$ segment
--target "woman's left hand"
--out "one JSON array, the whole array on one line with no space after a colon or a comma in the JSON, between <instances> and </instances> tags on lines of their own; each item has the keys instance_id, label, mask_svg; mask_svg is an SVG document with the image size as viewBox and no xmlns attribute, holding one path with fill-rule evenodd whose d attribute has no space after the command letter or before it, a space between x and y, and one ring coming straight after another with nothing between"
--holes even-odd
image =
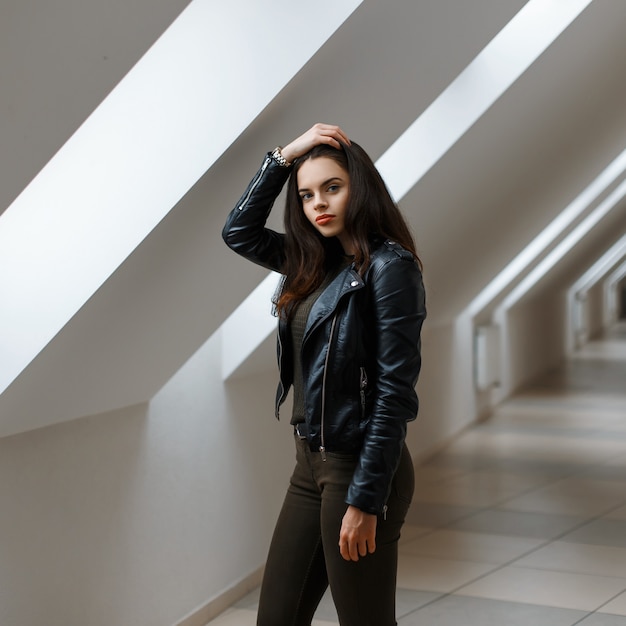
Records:
<instances>
[{"instance_id":1,"label":"woman's left hand","mask_svg":"<svg viewBox=\"0 0 626 626\"><path fill-rule=\"evenodd\" d=\"M346 560L358 561L360 557L364 557L369 553L373 553L376 548L375 540L376 534L377 516L372 514L366 513L355 507L350 504L343 518L340 532L339 545L341 556Z\"/></svg>"}]
</instances>

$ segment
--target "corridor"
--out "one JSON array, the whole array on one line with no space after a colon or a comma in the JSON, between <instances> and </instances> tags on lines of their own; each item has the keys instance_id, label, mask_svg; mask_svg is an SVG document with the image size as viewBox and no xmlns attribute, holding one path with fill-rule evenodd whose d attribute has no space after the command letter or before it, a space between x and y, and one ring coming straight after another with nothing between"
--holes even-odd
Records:
<instances>
[{"instance_id":1,"label":"corridor","mask_svg":"<svg viewBox=\"0 0 626 626\"><path fill-rule=\"evenodd\" d=\"M626 626L626 324L622 324L601 340L591 342L565 368L546 376L499 408L490 420L467 431L443 452L417 469L415 498L401 542L397 603L399 626L459 626ZM211 626L253 626L258 589L211 622ZM327 626L339 624L328 593L312 622L316 626Z\"/></svg>"}]
</instances>

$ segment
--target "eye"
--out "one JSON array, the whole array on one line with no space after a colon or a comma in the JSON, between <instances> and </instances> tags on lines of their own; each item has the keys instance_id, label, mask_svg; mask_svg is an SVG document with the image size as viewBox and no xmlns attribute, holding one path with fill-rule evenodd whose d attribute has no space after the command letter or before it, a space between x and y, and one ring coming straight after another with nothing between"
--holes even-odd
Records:
<instances>
[{"instance_id":1,"label":"eye","mask_svg":"<svg viewBox=\"0 0 626 626\"><path fill-rule=\"evenodd\" d=\"M312 196L312 194L310 193L302 193L300 196L302 201L304 201L309 200Z\"/></svg>"},{"instance_id":2,"label":"eye","mask_svg":"<svg viewBox=\"0 0 626 626\"><path fill-rule=\"evenodd\" d=\"M340 186L341 185L335 184L333 184L328 187L327 191L331 192L335 192L339 190Z\"/></svg>"}]
</instances>

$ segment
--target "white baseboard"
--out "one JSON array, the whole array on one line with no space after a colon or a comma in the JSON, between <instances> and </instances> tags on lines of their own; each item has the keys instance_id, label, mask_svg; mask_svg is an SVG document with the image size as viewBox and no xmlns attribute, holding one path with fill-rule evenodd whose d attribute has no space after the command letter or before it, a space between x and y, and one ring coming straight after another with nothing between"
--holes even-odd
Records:
<instances>
[{"instance_id":1,"label":"white baseboard","mask_svg":"<svg viewBox=\"0 0 626 626\"><path fill-rule=\"evenodd\" d=\"M204 626L239 600L244 597L261 583L264 567L262 567L235 583L217 596L198 607L179 621L174 624L174 626Z\"/></svg>"}]
</instances>

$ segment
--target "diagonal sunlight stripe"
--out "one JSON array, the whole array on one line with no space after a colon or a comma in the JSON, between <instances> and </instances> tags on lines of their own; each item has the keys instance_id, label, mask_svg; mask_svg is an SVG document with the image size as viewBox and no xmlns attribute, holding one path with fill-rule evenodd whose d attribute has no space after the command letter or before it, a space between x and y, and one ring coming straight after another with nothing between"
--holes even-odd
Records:
<instances>
[{"instance_id":1,"label":"diagonal sunlight stripe","mask_svg":"<svg viewBox=\"0 0 626 626\"><path fill-rule=\"evenodd\" d=\"M614 284L621 281L622 279L626 277L626 261L625 261L617 267L607 278L607 283L612 283ZM623 242L623 247L621 251L621 256L622 258L626 257L626 242Z\"/></svg>"},{"instance_id":2,"label":"diagonal sunlight stripe","mask_svg":"<svg viewBox=\"0 0 626 626\"><path fill-rule=\"evenodd\" d=\"M400 200L499 98L537 59L585 8L590 4L591 0L530 0L386 152L378 159L377 166L395 198Z\"/></svg>"},{"instance_id":3,"label":"diagonal sunlight stripe","mask_svg":"<svg viewBox=\"0 0 626 626\"><path fill-rule=\"evenodd\" d=\"M626 181L624 181L616 188L583 220L525 276L507 296L497 309L505 310L509 309L526 293L552 268L604 217L626 196Z\"/></svg>"},{"instance_id":4,"label":"diagonal sunlight stripe","mask_svg":"<svg viewBox=\"0 0 626 626\"><path fill-rule=\"evenodd\" d=\"M271 300L280 279L280 274L273 272L267 276L235 310L221 326L222 336L222 379L227 381L268 336L272 334L276 327L277 320L271 313Z\"/></svg>"},{"instance_id":5,"label":"diagonal sunlight stripe","mask_svg":"<svg viewBox=\"0 0 626 626\"><path fill-rule=\"evenodd\" d=\"M551 245L555 242L559 235L587 210L590 205L617 179L626 171L626 149L615 159L536 237L480 292L468 306L464 313L471 316L476 315L492 301L514 280L518 277Z\"/></svg>"},{"instance_id":6,"label":"diagonal sunlight stripe","mask_svg":"<svg viewBox=\"0 0 626 626\"><path fill-rule=\"evenodd\" d=\"M295 3L288 0L215 2L211 0L193 0L160 38L59 151L0 218L0 394L10 384L90 298L171 209L363 1L361 0L318 0L314 3ZM286 55L273 52L271 43L279 32L301 32L304 23L308 31Z\"/></svg>"},{"instance_id":7,"label":"diagonal sunlight stripe","mask_svg":"<svg viewBox=\"0 0 626 626\"><path fill-rule=\"evenodd\" d=\"M609 277L609 281L619 281L626 277L626 261L620 265ZM624 246L621 252L622 257L626 257L626 242L624 242Z\"/></svg>"},{"instance_id":8,"label":"diagonal sunlight stripe","mask_svg":"<svg viewBox=\"0 0 626 626\"><path fill-rule=\"evenodd\" d=\"M597 282L601 278L622 258L626 255L626 233L614 244L576 280L568 290L568 296L582 290L587 290Z\"/></svg>"},{"instance_id":9,"label":"diagonal sunlight stripe","mask_svg":"<svg viewBox=\"0 0 626 626\"><path fill-rule=\"evenodd\" d=\"M400 200L533 63L589 4L592 0L530 0L436 99L377 161L376 165L394 199ZM231 360L223 369L225 381L274 328L267 323L260 332L263 336L250 342L246 350L239 350L241 357L239 365ZM265 280L275 285L276 278L270 274ZM228 329L231 322L229 318L221 327ZM244 306L253 306L251 301L245 301ZM237 336L235 332L228 330L229 336Z\"/></svg>"}]
</instances>

